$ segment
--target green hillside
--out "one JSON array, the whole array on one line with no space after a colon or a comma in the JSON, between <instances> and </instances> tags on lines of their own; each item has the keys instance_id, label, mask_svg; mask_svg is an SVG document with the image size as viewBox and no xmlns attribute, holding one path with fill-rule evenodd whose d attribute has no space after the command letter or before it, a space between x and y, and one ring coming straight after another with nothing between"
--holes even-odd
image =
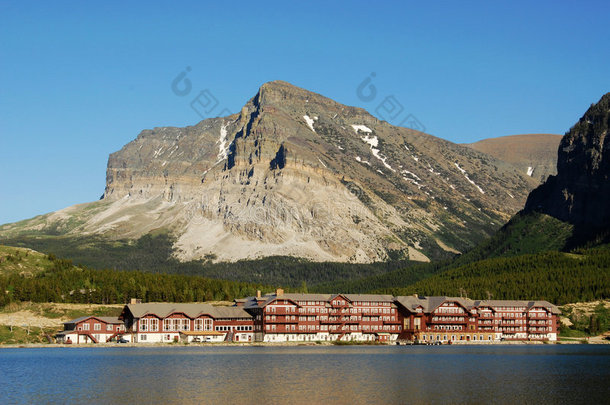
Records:
<instances>
[{"instance_id":1,"label":"green hillside","mask_svg":"<svg viewBox=\"0 0 610 405\"><path fill-rule=\"evenodd\" d=\"M464 295L475 298L510 299L526 299L547 300L557 304L610 298L610 248L602 248L582 250L577 253L549 252L510 257L500 257L479 261L445 271L401 288L385 288L379 290L398 295L408 295L416 293L426 295L444 295L457 296Z\"/></svg>"},{"instance_id":2,"label":"green hillside","mask_svg":"<svg viewBox=\"0 0 610 405\"><path fill-rule=\"evenodd\" d=\"M254 295L257 289L268 291L274 288L267 285L221 280L202 277L171 274L150 273L139 271L97 270L73 265L72 261L49 255L42 262L48 264L48 268L28 267L25 260L21 261L23 271L0 271L0 307L15 302L31 301L36 302L86 303L117 304L124 303L131 298L140 298L146 301L182 302L231 300L235 298Z\"/></svg>"},{"instance_id":3,"label":"green hillside","mask_svg":"<svg viewBox=\"0 0 610 405\"><path fill-rule=\"evenodd\" d=\"M560 252L572 235L572 226L549 216L537 213L523 214L519 213L491 238L465 254L453 260L418 265L360 279L333 283L323 283L316 286L312 290L328 292L333 289L353 293L383 292L398 295L408 295L416 293L423 295L466 295L475 298L516 299L542 299L561 304L571 302L610 298L610 249L607 245Z\"/></svg>"},{"instance_id":4,"label":"green hillside","mask_svg":"<svg viewBox=\"0 0 610 405\"><path fill-rule=\"evenodd\" d=\"M52 262L46 255L27 248L22 248L0 245L0 276L4 276L16 274L20 274L26 276L31 276L45 270L47 270L52 266Z\"/></svg>"},{"instance_id":5,"label":"green hillside","mask_svg":"<svg viewBox=\"0 0 610 405\"><path fill-rule=\"evenodd\" d=\"M231 263L213 263L214 256L209 256L204 260L181 262L173 257L172 246L175 240L166 232L159 232L154 235L148 234L135 241L122 240L110 241L93 236L75 237L25 236L1 241L12 246L29 247L41 252L72 260L76 264L98 269L134 270L158 273L195 275L219 279L295 287L360 279L367 276L383 274L394 270L411 267L421 262L403 260L366 264L355 264L331 262L318 263L299 258L280 256L267 257L255 260L242 260Z\"/></svg>"},{"instance_id":6,"label":"green hillside","mask_svg":"<svg viewBox=\"0 0 610 405\"><path fill-rule=\"evenodd\" d=\"M466 253L451 260L421 264L355 280L346 280L336 283L323 283L316 286L315 290L324 291L335 286L341 286L341 291L360 292L408 286L428 277L486 259L498 257L509 257L527 254L534 254L547 251L559 251L570 236L572 228L570 225L546 215L535 213L524 215L520 213L515 216L492 237Z\"/></svg>"},{"instance_id":7,"label":"green hillside","mask_svg":"<svg viewBox=\"0 0 610 405\"><path fill-rule=\"evenodd\" d=\"M496 257L504 257L531 254L547 251L558 251L563 249L573 232L573 226L547 215L535 212L525 214L520 212L516 215L490 238L479 245L458 259L454 264L459 265L484 259Z\"/></svg>"},{"instance_id":8,"label":"green hillside","mask_svg":"<svg viewBox=\"0 0 610 405\"><path fill-rule=\"evenodd\" d=\"M610 298L610 249L602 247L560 252L573 231L570 225L543 214L531 213L517 215L494 236L469 252L454 259L424 264L405 261L367 264L317 263L290 257L272 257L228 263L212 263L212 259L182 263L173 258L171 248L173 241L166 233L145 236L134 242L121 241L109 242L90 237L57 239L34 238L11 241L17 245L38 246L46 252L54 252L60 256L66 255L80 266L65 269L68 263L27 249L0 247L0 288L10 291L4 302L28 300L36 301L91 302L105 303L120 302L135 295L146 300L175 301L226 299L253 294L260 285L281 285L298 291L362 293L381 291L398 295L415 293L429 295L467 295L474 298L519 299L543 299L558 303ZM88 291L84 294L66 295L66 291ZM141 271L118 271L134 268ZM95 270L84 265L90 266L105 270Z\"/></svg>"}]
</instances>

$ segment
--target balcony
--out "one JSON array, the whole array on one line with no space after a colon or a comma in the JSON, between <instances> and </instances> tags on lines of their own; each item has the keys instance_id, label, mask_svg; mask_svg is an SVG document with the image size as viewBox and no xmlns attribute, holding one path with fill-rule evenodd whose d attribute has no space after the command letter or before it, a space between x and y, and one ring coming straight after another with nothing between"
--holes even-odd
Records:
<instances>
[{"instance_id":1,"label":"balcony","mask_svg":"<svg viewBox=\"0 0 610 405\"><path fill-rule=\"evenodd\" d=\"M330 319L320 320L320 323L329 324L357 324L363 322L367 322L365 321L360 321L356 319L351 321L349 316L342 316L338 317L332 317L337 319Z\"/></svg>"},{"instance_id":2,"label":"balcony","mask_svg":"<svg viewBox=\"0 0 610 405\"><path fill-rule=\"evenodd\" d=\"M281 316L288 315L296 315L296 316L300 315L304 315L304 313L298 311L297 309L293 310L284 310L280 308L276 309L278 310L272 312L272 311L265 310L264 313L265 316L270 315L268 316L277 315L283 315Z\"/></svg>"},{"instance_id":3,"label":"balcony","mask_svg":"<svg viewBox=\"0 0 610 405\"><path fill-rule=\"evenodd\" d=\"M449 320L440 320L432 318L433 319L427 322L429 324L466 324L468 323L466 318L453 319Z\"/></svg>"},{"instance_id":4,"label":"balcony","mask_svg":"<svg viewBox=\"0 0 610 405\"><path fill-rule=\"evenodd\" d=\"M530 332L535 333L539 332L542 333L550 332L551 330L551 328L541 327L529 327L528 330Z\"/></svg>"},{"instance_id":5,"label":"balcony","mask_svg":"<svg viewBox=\"0 0 610 405\"><path fill-rule=\"evenodd\" d=\"M286 317L282 316L277 316L276 314L276 319L272 319L271 316L269 319L265 319L265 323L273 324L274 323L286 323L290 324L294 323L295 324L299 322L297 318L288 320ZM306 321L300 321L303 322L308 322Z\"/></svg>"},{"instance_id":6,"label":"balcony","mask_svg":"<svg viewBox=\"0 0 610 405\"><path fill-rule=\"evenodd\" d=\"M536 320L531 320L527 323L531 326L547 326L548 324L548 322L543 320L538 321Z\"/></svg>"},{"instance_id":7,"label":"balcony","mask_svg":"<svg viewBox=\"0 0 610 405\"><path fill-rule=\"evenodd\" d=\"M465 313L434 313L433 316L438 316L445 317L449 316L450 317L466 317L471 316Z\"/></svg>"},{"instance_id":8,"label":"balcony","mask_svg":"<svg viewBox=\"0 0 610 405\"><path fill-rule=\"evenodd\" d=\"M384 319L383 324L400 324L400 322L397 317L395 320L385 320Z\"/></svg>"}]
</instances>

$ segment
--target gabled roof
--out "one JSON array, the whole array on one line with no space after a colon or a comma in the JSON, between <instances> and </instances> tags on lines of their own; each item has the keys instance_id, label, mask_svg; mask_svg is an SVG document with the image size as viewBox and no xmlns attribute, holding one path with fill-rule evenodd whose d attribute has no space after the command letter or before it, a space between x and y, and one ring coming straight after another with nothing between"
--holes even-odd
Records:
<instances>
[{"instance_id":1,"label":"gabled roof","mask_svg":"<svg viewBox=\"0 0 610 405\"><path fill-rule=\"evenodd\" d=\"M123 322L117 317L105 317L93 316L89 315L91 316L85 316L74 319L63 323L64 324L74 324L93 318L105 323L118 324L123 324Z\"/></svg>"},{"instance_id":2,"label":"gabled roof","mask_svg":"<svg viewBox=\"0 0 610 405\"><path fill-rule=\"evenodd\" d=\"M409 311L414 311L421 306L424 313L430 313L432 312L446 302L455 302L470 312L475 306L475 302L471 299L459 297L433 296L428 297L408 296L399 296L394 299Z\"/></svg>"},{"instance_id":3,"label":"gabled roof","mask_svg":"<svg viewBox=\"0 0 610 405\"><path fill-rule=\"evenodd\" d=\"M285 293L278 296L274 293L272 293L259 298L255 297L248 297L244 305L244 308L258 308L263 307L271 303L277 299L281 299L288 300L294 302L297 306L299 301L321 301L326 302L330 301L333 295L329 294L319 294L297 293Z\"/></svg>"},{"instance_id":4,"label":"gabled roof","mask_svg":"<svg viewBox=\"0 0 610 405\"><path fill-rule=\"evenodd\" d=\"M283 293L285 294L275 297L275 294L273 294L274 298L282 299L283 298L289 299L295 301L329 301L333 295L329 294L292 293Z\"/></svg>"},{"instance_id":5,"label":"gabled roof","mask_svg":"<svg viewBox=\"0 0 610 405\"><path fill-rule=\"evenodd\" d=\"M291 301L298 305L297 303L301 301L320 301L328 303L339 296L343 297L351 302L357 301L368 302L392 302L395 298L391 295L367 294L325 294L303 293L285 293L278 296L274 293L259 298L255 297L248 297L245 302L244 308L252 308L263 307L278 299L283 299ZM258 301L264 301L260 303L260 305Z\"/></svg>"},{"instance_id":6,"label":"gabled roof","mask_svg":"<svg viewBox=\"0 0 610 405\"><path fill-rule=\"evenodd\" d=\"M394 301L394 297L392 295L366 294L341 294L345 297L352 302L356 301L369 302L386 302L390 301L390 302Z\"/></svg>"},{"instance_id":7,"label":"gabled roof","mask_svg":"<svg viewBox=\"0 0 610 405\"><path fill-rule=\"evenodd\" d=\"M535 307L542 307L550 311L551 313L559 315L561 312L558 307L552 304L547 301L529 301L528 303L527 310L529 310Z\"/></svg>"},{"instance_id":8,"label":"gabled roof","mask_svg":"<svg viewBox=\"0 0 610 405\"><path fill-rule=\"evenodd\" d=\"M479 307L488 306L494 310L498 307L508 306L525 307L527 311L534 307L542 307L550 311L554 314L559 314L560 312L556 306L546 301L530 301L508 300L479 300L475 301L468 298L439 296L422 297L414 296L399 296L394 299L408 310L414 312L418 306L421 306L424 313L430 313L446 302L456 302L469 311Z\"/></svg>"},{"instance_id":9,"label":"gabled roof","mask_svg":"<svg viewBox=\"0 0 610 405\"><path fill-rule=\"evenodd\" d=\"M242 307L234 307L213 306L209 304L201 303L141 303L139 304L127 304L126 308L130 311L134 318L141 318L146 315L155 315L161 318L164 318L174 313L182 313L190 318L195 318L201 315L209 315L214 318L251 318L251 315L246 312Z\"/></svg>"},{"instance_id":10,"label":"gabled roof","mask_svg":"<svg viewBox=\"0 0 610 405\"><path fill-rule=\"evenodd\" d=\"M517 307L525 307L527 311L535 307L539 307L544 308L548 310L554 314L559 314L561 313L557 306L552 304L547 301L535 301L513 300L484 300L486 301L481 301L479 305L488 305L494 307L508 306Z\"/></svg>"}]
</instances>

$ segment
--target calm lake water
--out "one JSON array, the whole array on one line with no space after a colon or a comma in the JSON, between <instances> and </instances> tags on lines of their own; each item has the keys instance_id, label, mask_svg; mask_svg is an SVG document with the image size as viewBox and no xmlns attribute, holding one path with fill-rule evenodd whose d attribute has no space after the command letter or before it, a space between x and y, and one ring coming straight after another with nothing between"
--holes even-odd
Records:
<instances>
[{"instance_id":1,"label":"calm lake water","mask_svg":"<svg viewBox=\"0 0 610 405\"><path fill-rule=\"evenodd\" d=\"M610 346L576 345L546 345L542 346L460 346L426 347L422 346L226 347L148 347L0 349L0 403L82 403L133 404L137 403L170 404L214 403L331 404L453 404L457 403L472 404L497 403L516 404L597 404L610 403Z\"/></svg>"}]
</instances>

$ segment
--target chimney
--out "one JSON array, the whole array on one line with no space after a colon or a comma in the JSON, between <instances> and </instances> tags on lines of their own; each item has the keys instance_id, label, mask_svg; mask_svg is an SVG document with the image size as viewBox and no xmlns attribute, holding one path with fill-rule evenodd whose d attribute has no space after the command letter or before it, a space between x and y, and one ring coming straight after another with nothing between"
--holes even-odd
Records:
<instances>
[{"instance_id":1,"label":"chimney","mask_svg":"<svg viewBox=\"0 0 610 405\"><path fill-rule=\"evenodd\" d=\"M257 290L256 293L256 298L261 298L261 290Z\"/></svg>"},{"instance_id":2,"label":"chimney","mask_svg":"<svg viewBox=\"0 0 610 405\"><path fill-rule=\"evenodd\" d=\"M277 288L276 291L276 296L283 296L284 294L284 290L280 288Z\"/></svg>"},{"instance_id":3,"label":"chimney","mask_svg":"<svg viewBox=\"0 0 610 405\"><path fill-rule=\"evenodd\" d=\"M418 294L414 293L416 294L413 294L413 297L418 298L419 298Z\"/></svg>"},{"instance_id":4,"label":"chimney","mask_svg":"<svg viewBox=\"0 0 610 405\"><path fill-rule=\"evenodd\" d=\"M143 300L135 298L131 298L130 300L130 304L141 304Z\"/></svg>"}]
</instances>

